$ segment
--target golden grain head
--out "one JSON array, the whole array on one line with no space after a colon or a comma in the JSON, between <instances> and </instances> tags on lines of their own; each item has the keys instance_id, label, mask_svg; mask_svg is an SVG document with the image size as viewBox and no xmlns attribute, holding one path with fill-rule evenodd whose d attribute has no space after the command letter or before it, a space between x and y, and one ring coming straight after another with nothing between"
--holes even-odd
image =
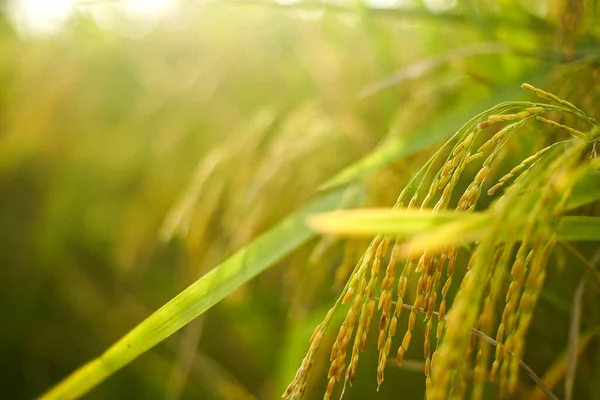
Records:
<instances>
[{"instance_id":1,"label":"golden grain head","mask_svg":"<svg viewBox=\"0 0 600 400\"><path fill-rule=\"evenodd\" d=\"M396 362L398 366L402 366L404 358L405 350L401 345L398 349L396 358Z\"/></svg>"},{"instance_id":2,"label":"golden grain head","mask_svg":"<svg viewBox=\"0 0 600 400\"><path fill-rule=\"evenodd\" d=\"M408 350L412 336L412 335L411 331L407 331L404 336L402 342L402 347L405 349L403 350Z\"/></svg>"},{"instance_id":3,"label":"golden grain head","mask_svg":"<svg viewBox=\"0 0 600 400\"><path fill-rule=\"evenodd\" d=\"M537 106L533 107L526 108L526 111L531 114L535 114L544 113L545 111L546 110L542 107Z\"/></svg>"},{"instance_id":4,"label":"golden grain head","mask_svg":"<svg viewBox=\"0 0 600 400\"><path fill-rule=\"evenodd\" d=\"M507 218L523 214L525 225L517 240L521 245L513 262L509 263L508 252L504 261L499 262L499 249L503 248L497 238L502 232L494 231L496 222L490 224L493 243L486 243L486 237L475 243L475 252L470 255L457 295L449 297L456 260L456 246L449 246L446 251L436 255L426 253L411 256L397 278L396 263L399 258L395 243L383 277L379 277L381 263L387 253L390 238L378 236L365 253L357 272L350 277L346 292L341 297L341 303L352 303L331 350L326 399L330 398L335 384L344 374L351 386L355 378L360 352L364 350L371 321L374 316L377 284L381 290L378 300L379 320L377 343L379 358L377 373L378 386L383 382L385 369L402 308L409 308L407 327L396 355L396 363L401 366L416 327L418 313L424 314L425 329L423 346L427 395L430 400L445 399L451 393L458 397L465 393L470 381L473 385L473 398L480 400L488 367L489 346L481 335L490 334L497 316L494 311L504 297L504 305L496 333L495 358L488 373L491 379L499 379L502 393L513 390L518 380L518 366L525 344L525 336L532 319L536 302L544 283L546 272L531 247L541 237L539 232L551 233L549 220L562 211L561 202L554 198L568 189L567 172L554 171L552 177L564 174L560 190L547 184L552 168L564 168L565 163L558 159L538 177L532 173L534 163L550 161L541 157L554 147L547 146L524 160L499 179L487 192L490 196L503 187L508 188L499 201L492 203L491 208ZM426 171L433 180L421 205L424 210L441 189L440 200L433 207L434 212L446 209L466 164L480 158L491 151L460 198L457 209L468 212L474 209L480 197L483 184L496 166L509 135L534 116L540 121L566 130L575 137L584 133L538 116L547 110L556 110L562 106L536 106L524 108L528 103L516 102L490 110L487 120L479 122L478 128L483 129L494 123L516 121L500 129L473 154L469 152L477 134L484 134L470 125L457 133L453 139L464 137L454 147L451 155L438 172ZM313 356L320 344L327 324L323 323L316 328L311 337L311 347L294 380L284 392L284 397L294 397L304 391ZM559 102L564 108L574 105L525 83L524 88L543 98ZM419 194L426 191L419 186L403 190L402 199L412 195L409 207L416 207ZM430 339L437 301L441 294L437 315L436 344ZM488 244L490 262L482 263L478 256L484 247L482 243ZM463 293L479 292L480 303L471 303ZM346 367L347 345L353 340L350 362ZM393 286L397 292L395 311L391 313ZM454 372L461 361L463 369L459 376L453 377ZM403 303L405 296L412 300L412 307ZM537 201L530 193L542 193ZM494 268L502 268L503 273L496 274ZM508 288L504 281L510 271ZM543 214L543 206L553 207ZM407 292L408 282L415 290ZM489 272L480 272L486 267L491 268ZM331 309L326 321L332 320ZM355 332L356 319L359 314L359 322ZM479 332L477 341L472 332ZM513 114L505 112L521 109Z\"/></svg>"}]
</instances>

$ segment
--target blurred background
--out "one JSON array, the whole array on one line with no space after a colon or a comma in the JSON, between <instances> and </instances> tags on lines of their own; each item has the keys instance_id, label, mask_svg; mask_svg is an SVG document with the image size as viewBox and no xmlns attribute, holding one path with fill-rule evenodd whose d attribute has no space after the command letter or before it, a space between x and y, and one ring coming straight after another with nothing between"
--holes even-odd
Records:
<instances>
[{"instance_id":1,"label":"blurred background","mask_svg":"<svg viewBox=\"0 0 600 400\"><path fill-rule=\"evenodd\" d=\"M579 0L391 0L167 1L0 0L0 339L0 398L25 400L39 395L79 366L98 355L140 321L239 248L315 196L321 184L358 159L399 139L429 135L432 146L365 176L362 205L391 206L408 177L431 155L437 141L497 101L530 97L518 88L522 82L534 83L573 102L596 118L600 117L600 2ZM91 399L278 399L302 360L311 332L337 296L351 264L357 261L365 242L314 240L239 290L185 328L113 376L85 397ZM565 346L572 293L582 271L567 271L551 279L529 339L528 364L542 376ZM363 355L355 387L345 393L348 399L422 398L424 383L419 344L409 351L405 368L390 367L380 391L376 392L375 366L378 358L373 344ZM576 398L600 398L600 358L594 346L576 381ZM317 363L305 399L321 398L325 386L327 349ZM537 142L531 134L528 146L515 156L522 158ZM600 309L594 309L587 317L597 323Z\"/></svg>"}]
</instances>

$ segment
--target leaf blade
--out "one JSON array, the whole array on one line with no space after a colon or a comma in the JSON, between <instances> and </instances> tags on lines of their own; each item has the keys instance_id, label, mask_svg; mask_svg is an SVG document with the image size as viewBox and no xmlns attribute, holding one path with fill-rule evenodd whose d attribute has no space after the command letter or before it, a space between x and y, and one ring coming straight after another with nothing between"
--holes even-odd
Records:
<instances>
[{"instance_id":1,"label":"leaf blade","mask_svg":"<svg viewBox=\"0 0 600 400\"><path fill-rule=\"evenodd\" d=\"M134 359L174 333L210 308L236 289L266 269L314 236L314 232L304 225L304 220L307 214L333 209L339 206L344 196L344 190L337 190L315 200L302 210L290 216L237 252L211 271L195 282L138 325L109 348L105 353L81 367L40 397L44 400L57 399L72 399L80 397Z\"/></svg>"},{"instance_id":2,"label":"leaf blade","mask_svg":"<svg viewBox=\"0 0 600 400\"><path fill-rule=\"evenodd\" d=\"M600 199L600 171L589 171L583 175L573 187L573 191L568 202L567 209L573 209Z\"/></svg>"},{"instance_id":3,"label":"leaf blade","mask_svg":"<svg viewBox=\"0 0 600 400\"><path fill-rule=\"evenodd\" d=\"M465 221L481 218L482 213L469 213L450 211L433 213L429 210L416 210L398 209L394 210L373 208L375 209L357 209L331 212L310 216L308 220L309 226L321 233L363 236L374 236L380 234L385 234L397 237L405 237L422 233L428 230L459 221Z\"/></svg>"},{"instance_id":4,"label":"leaf blade","mask_svg":"<svg viewBox=\"0 0 600 400\"><path fill-rule=\"evenodd\" d=\"M467 240L473 240L482 233L485 224L489 219L489 213L485 212L470 213L454 211L447 211L435 213L428 210L423 211L400 209L357 209L338 211L309 216L308 225L320 233L350 236L374 236L381 234L402 238L422 234L431 236L435 235L434 229L443 232L437 234L436 244L436 248L456 241ZM578 216L567 216L562 218L556 233L558 240L571 241L600 241L600 217ZM419 239L424 243L428 240L426 235Z\"/></svg>"},{"instance_id":5,"label":"leaf blade","mask_svg":"<svg viewBox=\"0 0 600 400\"><path fill-rule=\"evenodd\" d=\"M570 241L600 241L600 217L578 216L568 216L562 218L557 234L559 240Z\"/></svg>"},{"instance_id":6,"label":"leaf blade","mask_svg":"<svg viewBox=\"0 0 600 400\"><path fill-rule=\"evenodd\" d=\"M401 138L395 140L390 143L385 143L355 163L345 168L321 185L320 190L329 190L344 186L363 177L368 173L376 171L385 167L394 161L410 156L443 140L449 138L467 121L475 115L500 103L521 97L523 93L518 83L510 88L494 92L487 97L475 99L472 103L449 109L442 113L439 118L423 127L405 135ZM539 76L545 74L546 68L542 68L527 81L539 81Z\"/></svg>"}]
</instances>

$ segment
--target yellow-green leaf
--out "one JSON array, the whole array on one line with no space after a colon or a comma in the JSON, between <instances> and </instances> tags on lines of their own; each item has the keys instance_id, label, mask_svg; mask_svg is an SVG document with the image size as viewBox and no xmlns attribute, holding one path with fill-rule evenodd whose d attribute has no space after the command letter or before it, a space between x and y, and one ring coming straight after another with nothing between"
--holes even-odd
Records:
<instances>
[{"instance_id":1,"label":"yellow-green leaf","mask_svg":"<svg viewBox=\"0 0 600 400\"><path fill-rule=\"evenodd\" d=\"M600 199L600 171L590 171L582 176L575 185L568 203L568 209L572 209L597 200Z\"/></svg>"},{"instance_id":2,"label":"yellow-green leaf","mask_svg":"<svg viewBox=\"0 0 600 400\"><path fill-rule=\"evenodd\" d=\"M400 138L382 145L357 162L345 168L321 185L320 190L327 190L343 186L362 177L366 174L383 168L393 162L416 153L444 139L448 138L460 128L463 123L482 111L492 107L497 104L520 97L523 92L516 83L508 89L493 92L489 97L481 99L475 99L472 103L452 108L441 114L435 121L431 121L422 128L404 135ZM547 72L545 68L541 68L528 80L536 81Z\"/></svg>"},{"instance_id":3,"label":"yellow-green leaf","mask_svg":"<svg viewBox=\"0 0 600 400\"><path fill-rule=\"evenodd\" d=\"M396 237L406 237L411 236L458 221L462 222L481 218L481 214L449 211L434 213L429 210L414 210L400 209L396 210L382 209L357 209L353 210L336 211L309 216L308 221L309 226L321 233L351 236L373 236L379 234L384 234Z\"/></svg>"},{"instance_id":4,"label":"yellow-green leaf","mask_svg":"<svg viewBox=\"0 0 600 400\"><path fill-rule=\"evenodd\" d=\"M308 218L309 226L321 233L349 236L373 236L381 234L399 238L416 237L409 243L414 251L426 249L439 249L450 244L475 240L485 232L490 215L486 212L472 213L449 211L434 213L429 210L416 210L398 209L394 210L384 209L354 209L313 215ZM600 217L569 216L563 217L557 231L557 239L567 241L600 241Z\"/></svg>"},{"instance_id":5,"label":"yellow-green leaf","mask_svg":"<svg viewBox=\"0 0 600 400\"><path fill-rule=\"evenodd\" d=\"M210 308L240 286L268 268L315 235L303 222L308 214L338 208L342 202L343 190L338 190L316 200L300 211L290 216L243 248L210 272L198 280L129 332L100 356L83 366L42 396L44 400L57 399L74 399L83 395L124 366L174 333Z\"/></svg>"}]
</instances>

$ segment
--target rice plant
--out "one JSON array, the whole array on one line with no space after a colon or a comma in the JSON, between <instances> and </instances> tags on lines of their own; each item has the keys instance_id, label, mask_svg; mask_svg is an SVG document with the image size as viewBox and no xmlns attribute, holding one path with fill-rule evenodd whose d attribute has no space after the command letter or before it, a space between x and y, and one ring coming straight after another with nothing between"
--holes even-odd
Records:
<instances>
[{"instance_id":1,"label":"rice plant","mask_svg":"<svg viewBox=\"0 0 600 400\"><path fill-rule=\"evenodd\" d=\"M369 214L344 222L345 212L319 217L313 223L327 232L350 233L377 234L357 264L338 300L312 334L309 349L294 379L283 394L284 398L298 399L303 396L316 352L338 306L349 303L349 308L332 345L324 399L330 399L336 383L342 381L342 393L354 383L361 354L364 350L374 317L379 355L376 376L378 386L382 384L390 352L400 367L410 345L417 320L425 325L423 351L427 399L464 398L470 391L470 398L482 399L485 380L498 380L501 399L513 394L517 387L527 331L545 279L548 261L557 242L570 233L560 231L563 216L569 210L575 185L583 177L596 171L598 164L595 147L600 135L598 123L571 103L527 83L522 87L550 103L514 102L501 103L471 119L434 155L408 183L399 195L393 210L419 210L389 224L390 233L401 233L404 224L410 224L410 217L433 216L454 208L456 223L449 222L422 237L406 242L380 231L381 226L370 221ZM520 129L528 123L536 124L535 133L543 136L549 125L567 133L567 138L549 144L528 157L499 178L493 178L501 154L506 151L510 140L518 140ZM502 191L482 213L484 218L462 220L461 216L476 209L485 184L488 197ZM457 262L457 252L466 250L468 256L461 268L465 268L457 294L448 296ZM586 127L584 132L543 117L548 113L571 116ZM478 167L461 196L453 196L459 179L464 175L467 165ZM400 342L392 347L402 309L409 311L408 323ZM382 213L376 217L382 220L394 214ZM578 240L598 240L595 234ZM537 379L551 397L557 398ZM428 175L432 175L431 184L426 185ZM411 285L414 293L406 292ZM581 228L573 226L574 233Z\"/></svg>"},{"instance_id":2,"label":"rice plant","mask_svg":"<svg viewBox=\"0 0 600 400\"><path fill-rule=\"evenodd\" d=\"M597 156L600 89L598 3L561 0L349 2L173 1L173 12L156 24L128 17L131 6L161 2L84 1L75 3L54 34L28 35L14 7L34 0L0 1L0 264L0 300L4 320L0 334L2 398L187 399L339 398L482 399L600 398L600 316L597 305L600 179Z\"/></svg>"}]
</instances>

